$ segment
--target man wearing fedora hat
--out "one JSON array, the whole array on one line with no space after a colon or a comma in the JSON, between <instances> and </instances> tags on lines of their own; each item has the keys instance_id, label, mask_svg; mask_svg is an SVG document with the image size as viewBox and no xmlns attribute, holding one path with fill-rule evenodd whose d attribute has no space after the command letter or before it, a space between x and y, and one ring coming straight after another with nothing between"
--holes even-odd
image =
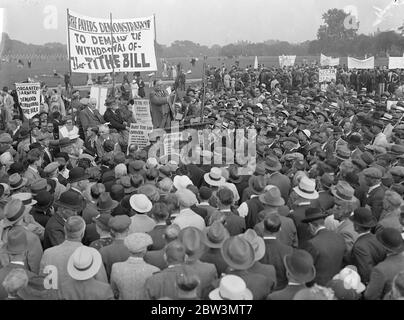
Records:
<instances>
[{"instance_id":1,"label":"man wearing fedora hat","mask_svg":"<svg viewBox=\"0 0 404 320\"><path fill-rule=\"evenodd\" d=\"M273 185L278 187L281 193L283 199L287 202L288 200L291 187L290 179L285 175L279 172L282 167L278 159L274 157L267 156L265 163L266 170L269 172L269 176L267 178L267 185Z\"/></svg>"},{"instance_id":2,"label":"man wearing fedora hat","mask_svg":"<svg viewBox=\"0 0 404 320\"><path fill-rule=\"evenodd\" d=\"M283 261L286 271L288 282L287 286L281 290L276 291L267 296L267 300L292 300L296 293L301 290L306 288L306 283L310 282L314 279L316 274L316 270L314 266L314 262L312 256L305 250L298 249L289 254L284 256Z\"/></svg>"},{"instance_id":3,"label":"man wearing fedora hat","mask_svg":"<svg viewBox=\"0 0 404 320\"><path fill-rule=\"evenodd\" d=\"M56 182L56 185L54 195L55 200L59 199L61 194L66 191L66 187L62 184L60 183L58 178L59 174L59 163L57 162L50 162L44 169L44 173L45 173L47 178L52 180Z\"/></svg>"},{"instance_id":4,"label":"man wearing fedora hat","mask_svg":"<svg viewBox=\"0 0 404 320\"><path fill-rule=\"evenodd\" d=\"M249 241L248 241L241 236L234 236L225 240L221 249L222 255L229 267L226 274L232 274L241 277L253 294L253 300L262 300L269 294L273 284L268 278L261 274L248 270L255 264L255 253L253 248Z\"/></svg>"},{"instance_id":5,"label":"man wearing fedora hat","mask_svg":"<svg viewBox=\"0 0 404 320\"><path fill-rule=\"evenodd\" d=\"M230 237L229 233L221 221L215 221L208 227L203 231L203 235L202 240L204 242L206 249L202 255L200 259L203 262L214 264L216 268L217 272L219 278L226 270L228 266L224 260L221 253L221 248L225 240Z\"/></svg>"},{"instance_id":6,"label":"man wearing fedora hat","mask_svg":"<svg viewBox=\"0 0 404 320\"><path fill-rule=\"evenodd\" d=\"M202 232L194 227L188 227L181 230L178 239L184 245L186 254L187 255L185 264L190 267L200 280L200 283L197 291L199 296L203 299L207 298L208 294L212 289L211 285L217 278L217 272L216 268L214 264L200 261L201 257L205 251L205 246L203 240Z\"/></svg>"},{"instance_id":7,"label":"man wearing fedora hat","mask_svg":"<svg viewBox=\"0 0 404 320\"><path fill-rule=\"evenodd\" d=\"M84 246L80 246L71 254L66 264L67 270L69 277L60 287L60 298L63 300L113 300L114 296L111 287L108 283L98 280L96 277L98 273L102 268L102 259L100 253L96 249Z\"/></svg>"},{"instance_id":8,"label":"man wearing fedora hat","mask_svg":"<svg viewBox=\"0 0 404 320\"><path fill-rule=\"evenodd\" d=\"M12 270L19 269L25 271L29 281L36 277L36 273L29 270L26 264L26 258L28 247L28 242L24 228L20 226L15 226L17 227L12 228L8 234L8 238L7 243L5 247L5 252L8 256L9 260L8 264L0 269L0 299L3 300L7 298L7 293L3 285L3 282L7 276ZM20 297L21 290L17 293ZM28 287L30 284L28 281ZM43 289L43 282L42 287Z\"/></svg>"},{"instance_id":9,"label":"man wearing fedora hat","mask_svg":"<svg viewBox=\"0 0 404 320\"><path fill-rule=\"evenodd\" d=\"M112 217L111 214L106 213L104 214L99 214L96 216L92 218L96 231L99 236L99 239L95 240L96 241L91 242L89 246L99 250L103 247L110 245L113 241L111 234L109 225L109 221Z\"/></svg>"},{"instance_id":10,"label":"man wearing fedora hat","mask_svg":"<svg viewBox=\"0 0 404 320\"><path fill-rule=\"evenodd\" d=\"M148 235L144 233L134 233L127 236L124 240L124 244L128 249L130 253L130 257L125 262L117 262L112 266L111 277L111 285L116 299L125 300L142 300L146 298L144 288L145 280L157 272L161 270L160 269L145 262L143 258L147 251L147 249L152 243L152 238Z\"/></svg>"},{"instance_id":11,"label":"man wearing fedora hat","mask_svg":"<svg viewBox=\"0 0 404 320\"><path fill-rule=\"evenodd\" d=\"M352 264L356 266L363 282L366 285L369 281L371 272L375 265L384 260L386 256L386 251L374 234L371 233L371 229L375 227L377 223L375 218L372 213L368 208L360 207L354 211L354 215L350 217L354 225L354 230L358 233L358 237L352 248L351 260Z\"/></svg>"},{"instance_id":12,"label":"man wearing fedora hat","mask_svg":"<svg viewBox=\"0 0 404 320\"><path fill-rule=\"evenodd\" d=\"M387 251L386 259L378 264L373 268L370 276L370 280L367 286L364 296L366 300L375 300L382 299L391 289L393 278L399 273L404 270L404 256L402 253L404 249L404 241L399 231L392 228L386 228L378 234L377 237L379 241Z\"/></svg>"},{"instance_id":13,"label":"man wearing fedora hat","mask_svg":"<svg viewBox=\"0 0 404 320\"><path fill-rule=\"evenodd\" d=\"M70 217L78 214L82 209L81 201L82 199L78 193L68 190L62 194L59 200L54 203L56 210L55 214L50 218L45 228L44 239L43 245L45 249L61 244L65 241L65 236L64 225L66 220Z\"/></svg>"},{"instance_id":14,"label":"man wearing fedora hat","mask_svg":"<svg viewBox=\"0 0 404 320\"><path fill-rule=\"evenodd\" d=\"M305 244L304 249L312 255L315 263L316 275L314 282L320 285L326 285L331 280L334 275L338 273L342 266L345 250L345 241L341 235L326 229L324 225L324 220L326 216L319 208L310 208L305 212L306 218L301 221L308 224L310 232L313 234L313 238L311 239Z\"/></svg>"},{"instance_id":15,"label":"man wearing fedora hat","mask_svg":"<svg viewBox=\"0 0 404 320\"><path fill-rule=\"evenodd\" d=\"M54 246L45 250L41 260L40 267L41 272L49 265L57 267L58 279L57 277L58 288L61 288L62 283L71 278L66 269L68 261L73 252L79 247L83 246L82 241L85 230L85 222L80 216L72 216L67 218L64 227L65 241L59 245ZM106 282L108 281L104 266L102 266L98 272L96 278L101 281Z\"/></svg>"},{"instance_id":16,"label":"man wearing fedora hat","mask_svg":"<svg viewBox=\"0 0 404 320\"><path fill-rule=\"evenodd\" d=\"M131 220L128 216L124 215L121 215L110 218L108 224L110 228L113 241L110 245L102 247L100 251L105 269L107 273L108 279L110 279L112 265L117 262L122 262L127 260L130 255L128 248L124 245L124 241L125 237L129 234L129 228L131 224Z\"/></svg>"},{"instance_id":17,"label":"man wearing fedora hat","mask_svg":"<svg viewBox=\"0 0 404 320\"><path fill-rule=\"evenodd\" d=\"M25 203L19 199L11 199L6 205L4 209L5 218L2 221L1 240L7 244L8 234L14 227L22 227L25 231L28 242L26 253L26 257L27 269L35 273L39 273L40 262L43 252L41 242L38 235L33 232L36 225L40 225L34 221L33 217L29 213L31 209L31 206L23 204ZM29 223L31 219L34 224Z\"/></svg>"},{"instance_id":18,"label":"man wearing fedora hat","mask_svg":"<svg viewBox=\"0 0 404 320\"><path fill-rule=\"evenodd\" d=\"M390 190L386 190L384 199L383 200L383 210L381 214L380 219L377 224L375 229L375 233L379 232L385 228L394 228L401 232L402 228L399 220L401 211L401 207L403 204L403 199L399 194L394 191Z\"/></svg>"},{"instance_id":19,"label":"man wearing fedora hat","mask_svg":"<svg viewBox=\"0 0 404 320\"><path fill-rule=\"evenodd\" d=\"M191 191L187 189L181 191L177 191L175 194L177 197L180 208L179 214L172 222L176 224L182 229L192 226L197 228L201 231L205 230L206 225L204 219L190 208L198 203L198 201L195 194Z\"/></svg>"}]
</instances>

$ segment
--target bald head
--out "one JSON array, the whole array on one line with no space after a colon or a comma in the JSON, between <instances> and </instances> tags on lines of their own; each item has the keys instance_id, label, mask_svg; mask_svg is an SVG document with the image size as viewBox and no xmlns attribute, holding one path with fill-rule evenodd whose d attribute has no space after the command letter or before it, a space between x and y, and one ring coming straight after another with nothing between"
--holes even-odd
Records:
<instances>
[{"instance_id":1,"label":"bald head","mask_svg":"<svg viewBox=\"0 0 404 320\"><path fill-rule=\"evenodd\" d=\"M89 103L89 107L91 110L95 110L97 107L97 100L94 98L90 98Z\"/></svg>"}]
</instances>

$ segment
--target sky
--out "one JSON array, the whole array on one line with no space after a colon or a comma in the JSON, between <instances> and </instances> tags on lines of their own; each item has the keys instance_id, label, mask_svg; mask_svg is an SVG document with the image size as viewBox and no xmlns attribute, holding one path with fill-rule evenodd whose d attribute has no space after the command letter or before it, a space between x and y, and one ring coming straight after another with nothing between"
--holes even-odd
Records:
<instances>
[{"instance_id":1,"label":"sky","mask_svg":"<svg viewBox=\"0 0 404 320\"><path fill-rule=\"evenodd\" d=\"M210 46L214 44L224 45L242 40L257 42L273 39L296 43L315 39L318 28L322 22L321 15L331 8L343 9L348 6L357 12L360 23L359 33L368 34L377 30L386 31L401 26L404 21L404 3L389 7L379 24L374 25L377 19L375 6L383 10L393 1L404 2L403 0L112 0L0 0L0 8L4 8L3 24L0 11L0 27L13 39L35 44L43 44L49 42L67 43L66 30L66 8L86 16L109 18L110 11L117 18L141 17L156 14L157 42L167 45L176 40L190 40L197 43Z\"/></svg>"}]
</instances>

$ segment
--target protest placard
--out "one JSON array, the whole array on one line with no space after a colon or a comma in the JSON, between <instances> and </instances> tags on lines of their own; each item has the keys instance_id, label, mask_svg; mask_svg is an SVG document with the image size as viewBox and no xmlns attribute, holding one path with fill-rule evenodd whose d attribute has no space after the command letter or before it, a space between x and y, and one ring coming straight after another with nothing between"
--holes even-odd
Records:
<instances>
[{"instance_id":1,"label":"protest placard","mask_svg":"<svg viewBox=\"0 0 404 320\"><path fill-rule=\"evenodd\" d=\"M327 82L331 82L332 80L336 81L336 78L337 70L333 68L329 68L331 69L319 69L319 83Z\"/></svg>"},{"instance_id":2,"label":"protest placard","mask_svg":"<svg viewBox=\"0 0 404 320\"><path fill-rule=\"evenodd\" d=\"M155 38L154 27L154 16L140 18L118 19L106 19L87 17L80 14L68 11L68 37L69 41L68 50L72 72L77 73L108 73L113 71L118 72L132 72L153 71L157 70L154 42Z\"/></svg>"},{"instance_id":3,"label":"protest placard","mask_svg":"<svg viewBox=\"0 0 404 320\"><path fill-rule=\"evenodd\" d=\"M128 147L129 146L133 145L137 145L140 148L142 148L150 144L149 137L149 133L153 130L153 126L136 123L132 123L130 126Z\"/></svg>"},{"instance_id":4,"label":"protest placard","mask_svg":"<svg viewBox=\"0 0 404 320\"><path fill-rule=\"evenodd\" d=\"M134 104L132 108L133 115L136 120L136 122L148 125L152 125L152 120L150 110L150 105L149 100L135 99Z\"/></svg>"},{"instance_id":5,"label":"protest placard","mask_svg":"<svg viewBox=\"0 0 404 320\"><path fill-rule=\"evenodd\" d=\"M389 69L404 69L404 57L389 57Z\"/></svg>"},{"instance_id":6,"label":"protest placard","mask_svg":"<svg viewBox=\"0 0 404 320\"><path fill-rule=\"evenodd\" d=\"M281 68L290 66L294 66L296 58L296 55L292 56L288 56L282 55L283 56L279 56L279 64Z\"/></svg>"},{"instance_id":7,"label":"protest placard","mask_svg":"<svg viewBox=\"0 0 404 320\"><path fill-rule=\"evenodd\" d=\"M356 59L354 58L348 57L348 69L374 69L374 57L371 57L367 59L363 60Z\"/></svg>"},{"instance_id":8,"label":"protest placard","mask_svg":"<svg viewBox=\"0 0 404 320\"><path fill-rule=\"evenodd\" d=\"M320 60L320 65L323 66L335 66L339 65L339 58L334 58L326 56L322 54L321 53Z\"/></svg>"},{"instance_id":9,"label":"protest placard","mask_svg":"<svg viewBox=\"0 0 404 320\"><path fill-rule=\"evenodd\" d=\"M17 83L15 84L19 102L21 108L24 115L27 119L30 119L40 112L40 83Z\"/></svg>"},{"instance_id":10,"label":"protest placard","mask_svg":"<svg viewBox=\"0 0 404 320\"><path fill-rule=\"evenodd\" d=\"M97 100L97 110L99 111L101 115L105 115L104 114L106 110L105 102L107 97L108 91L108 87L94 86L90 88L90 98L93 98Z\"/></svg>"}]
</instances>

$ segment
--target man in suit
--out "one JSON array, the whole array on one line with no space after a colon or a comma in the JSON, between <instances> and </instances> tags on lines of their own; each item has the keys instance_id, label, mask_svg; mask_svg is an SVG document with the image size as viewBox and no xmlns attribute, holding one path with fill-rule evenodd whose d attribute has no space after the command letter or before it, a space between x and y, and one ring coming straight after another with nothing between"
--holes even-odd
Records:
<instances>
[{"instance_id":1,"label":"man in suit","mask_svg":"<svg viewBox=\"0 0 404 320\"><path fill-rule=\"evenodd\" d=\"M177 240L180 232L180 228L176 224L172 224L166 227L163 237L166 243L165 247L159 250L149 251L145 254L144 258L145 262L151 265L155 266L161 270L166 269L167 267L167 263L164 257L167 246L167 245L173 241Z\"/></svg>"},{"instance_id":2,"label":"man in suit","mask_svg":"<svg viewBox=\"0 0 404 320\"><path fill-rule=\"evenodd\" d=\"M111 218L108 223L111 230L111 234L114 240L110 245L103 247L99 250L101 254L103 263L105 267L107 274L109 280L110 278L112 266L114 263L126 261L129 257L130 253L128 249L124 244L124 240L129 232L129 228L131 221L129 217L125 215L120 215Z\"/></svg>"},{"instance_id":3,"label":"man in suit","mask_svg":"<svg viewBox=\"0 0 404 320\"><path fill-rule=\"evenodd\" d=\"M185 251L187 255L187 259L185 265L189 266L199 278L200 282L198 289L198 295L203 299L207 298L210 291L213 289L212 284L217 278L217 271L215 265L211 263L201 262L200 258L204 252L205 248L202 239L202 232L194 227L188 227L180 231L179 238L178 238L185 247Z\"/></svg>"},{"instance_id":4,"label":"man in suit","mask_svg":"<svg viewBox=\"0 0 404 320\"><path fill-rule=\"evenodd\" d=\"M332 231L326 229L324 225L324 220L326 216L319 208L312 208L307 210L306 211L306 218L302 222L308 224L310 230L313 235L313 238L309 240L305 246L305 249L312 255L316 271L316 275L314 282L320 285L325 285L332 279L334 275L338 273L342 267L343 259L345 251L345 242L342 236Z\"/></svg>"},{"instance_id":5,"label":"man in suit","mask_svg":"<svg viewBox=\"0 0 404 320\"><path fill-rule=\"evenodd\" d=\"M268 295L267 300L293 300L295 294L301 290L306 288L306 283L310 282L315 278L316 272L313 259L311 255L305 250L298 249L293 251L293 253L289 254L284 257L284 263L288 280L288 285L283 289L272 293Z\"/></svg>"},{"instance_id":6,"label":"man in suit","mask_svg":"<svg viewBox=\"0 0 404 320\"><path fill-rule=\"evenodd\" d=\"M192 274L194 274L191 268L185 266L186 249L180 241L176 240L169 243L166 248L165 255L165 259L168 267L161 271L154 274L146 280L145 286L146 298L152 300L164 298L178 299L178 289L176 285L177 279L184 271L189 269Z\"/></svg>"},{"instance_id":7,"label":"man in suit","mask_svg":"<svg viewBox=\"0 0 404 320\"><path fill-rule=\"evenodd\" d=\"M60 199L55 202L56 211L54 215L50 217L49 221L47 223L45 228L43 245L45 249L62 244L65 240L65 221L70 217L76 215L81 211L80 198L77 193L76 193L69 190L61 194Z\"/></svg>"},{"instance_id":8,"label":"man in suit","mask_svg":"<svg viewBox=\"0 0 404 320\"><path fill-rule=\"evenodd\" d=\"M386 255L386 250L378 240L375 235L371 233L371 229L376 226L376 220L372 213L369 209L360 207L354 211L354 215L350 217L354 224L354 229L358 234L357 239L353 246L351 257L352 264L356 266L362 281L365 285L369 282L371 271L376 265L385 259Z\"/></svg>"},{"instance_id":9,"label":"man in suit","mask_svg":"<svg viewBox=\"0 0 404 320\"><path fill-rule=\"evenodd\" d=\"M126 147L128 142L129 136L129 125L125 118L122 115L116 100L113 98L108 98L105 103L107 109L104 114L104 120L109 123L109 128L117 131L120 135L119 139L119 143L122 147Z\"/></svg>"},{"instance_id":10,"label":"man in suit","mask_svg":"<svg viewBox=\"0 0 404 320\"><path fill-rule=\"evenodd\" d=\"M208 224L209 218L212 214L213 212L217 211L217 209L211 206L208 201L212 196L212 190L206 186L202 186L199 190L199 198L200 202L201 203L197 204L197 207L204 210L205 215L204 220L205 218L205 223Z\"/></svg>"},{"instance_id":11,"label":"man in suit","mask_svg":"<svg viewBox=\"0 0 404 320\"><path fill-rule=\"evenodd\" d=\"M85 227L85 222L80 216L70 216L66 221L64 226L65 234L65 241L61 244L45 250L40 263L40 271L42 273L47 266L54 266L57 268L58 280L58 288L61 288L62 283L69 279L70 279L67 269L68 261L70 257L77 248L82 246L81 241L84 235ZM107 282L107 278L103 265L99 270L96 277L99 281Z\"/></svg>"},{"instance_id":12,"label":"man in suit","mask_svg":"<svg viewBox=\"0 0 404 320\"><path fill-rule=\"evenodd\" d=\"M364 205L368 205L371 209L372 213L377 221L378 221L382 212L383 208L383 199L386 191L386 187L382 185L381 180L383 175L379 168L372 167L367 169L363 170L363 174L365 178L366 184L369 188L365 197L364 201Z\"/></svg>"},{"instance_id":13,"label":"man in suit","mask_svg":"<svg viewBox=\"0 0 404 320\"><path fill-rule=\"evenodd\" d=\"M88 105L79 113L79 117L82 128L85 135L87 136L87 129L90 128L97 127L105 122L104 118L101 115L97 109L97 101L95 98L91 98L89 101Z\"/></svg>"},{"instance_id":14,"label":"man in suit","mask_svg":"<svg viewBox=\"0 0 404 320\"><path fill-rule=\"evenodd\" d=\"M337 185L331 189L331 192L334 197L335 206L329 211L333 213L325 219L325 225L328 230L333 231L341 235L344 239L346 248L344 260L348 265L350 261L352 247L358 236L357 232L354 229L353 223L349 218L353 212L359 205L359 200L354 195L354 190L346 181L339 181Z\"/></svg>"},{"instance_id":15,"label":"man in suit","mask_svg":"<svg viewBox=\"0 0 404 320\"><path fill-rule=\"evenodd\" d=\"M270 293L273 283L265 276L259 273L249 270L255 264L255 255L254 250L251 244L241 236L235 236L227 239L223 244L221 252L224 259L229 267L226 274L231 274L239 276L245 281L247 288L251 290L254 300L263 300Z\"/></svg>"},{"instance_id":16,"label":"man in suit","mask_svg":"<svg viewBox=\"0 0 404 320\"><path fill-rule=\"evenodd\" d=\"M282 166L276 157L267 156L265 163L265 169L269 174L267 177L267 185L273 185L278 187L285 202L289 201L288 200L291 187L290 179L285 175L281 174L279 171L282 167Z\"/></svg>"},{"instance_id":17,"label":"man in suit","mask_svg":"<svg viewBox=\"0 0 404 320\"><path fill-rule=\"evenodd\" d=\"M328 173L324 173L321 177L320 180L321 190L317 193L319 193L319 196L318 201L320 205L320 208L325 212L330 209L334 206L334 198L332 194L331 195L330 187L331 187L333 183L333 179Z\"/></svg>"},{"instance_id":18,"label":"man in suit","mask_svg":"<svg viewBox=\"0 0 404 320\"><path fill-rule=\"evenodd\" d=\"M148 249L152 251L153 250L158 250L163 249L165 245L164 234L167 227L167 223L166 222L170 215L169 208L163 202L154 204L152 209L151 214L153 218L156 222L156 224L152 230L148 232L152 239L152 243Z\"/></svg>"},{"instance_id":19,"label":"man in suit","mask_svg":"<svg viewBox=\"0 0 404 320\"><path fill-rule=\"evenodd\" d=\"M399 231L393 228L386 228L377 235L379 242L383 245L387 252L387 256L385 260L376 265L373 269L370 276L370 280L368 284L364 295L366 300L378 300L383 298L391 289L393 280L396 275L404 270L404 254L403 256L404 244L403 239Z\"/></svg>"},{"instance_id":20,"label":"man in suit","mask_svg":"<svg viewBox=\"0 0 404 320\"><path fill-rule=\"evenodd\" d=\"M154 90L151 91L149 96L150 102L150 111L154 128L165 128L171 126L171 112L169 104L174 96L175 93L173 91L169 96L167 93L162 87L162 81L159 79L154 81Z\"/></svg>"},{"instance_id":21,"label":"man in suit","mask_svg":"<svg viewBox=\"0 0 404 320\"><path fill-rule=\"evenodd\" d=\"M270 292L272 292L276 286L276 273L275 269L273 265L267 265L260 262L260 260L264 257L266 248L265 243L262 237L258 236L254 230L249 229L241 236L245 239L251 244L254 250L254 259L255 261L252 267L250 267L247 271L254 273L260 274L264 276L269 280L270 286Z\"/></svg>"},{"instance_id":22,"label":"man in suit","mask_svg":"<svg viewBox=\"0 0 404 320\"><path fill-rule=\"evenodd\" d=\"M220 221L215 221L209 227L204 230L202 240L207 248L202 255L200 259L203 262L211 263L215 265L219 279L223 273L224 274L228 266L223 257L221 253L221 248L225 240L229 238L229 233Z\"/></svg>"},{"instance_id":23,"label":"man in suit","mask_svg":"<svg viewBox=\"0 0 404 320\"><path fill-rule=\"evenodd\" d=\"M116 299L125 300L144 300L146 296L144 289L145 281L155 273L160 271L160 269L145 262L143 258L147 251L147 247L152 244L152 238L148 235L144 233L134 233L127 236L124 240L124 244L128 249L130 253L130 256L127 261L115 263L112 267L111 278L111 285Z\"/></svg>"},{"instance_id":24,"label":"man in suit","mask_svg":"<svg viewBox=\"0 0 404 320\"><path fill-rule=\"evenodd\" d=\"M42 152L38 149L33 149L28 152L27 160L28 164L28 167L24 174L24 178L28 180L27 184L29 185L34 181L37 179L41 178L40 174L39 173L39 168L41 168L43 160L43 156Z\"/></svg>"},{"instance_id":25,"label":"man in suit","mask_svg":"<svg viewBox=\"0 0 404 320\"><path fill-rule=\"evenodd\" d=\"M287 284L286 271L283 261L283 259L287 254L291 254L293 252L293 248L283 243L278 239L279 235L279 231L281 226L281 221L279 215L276 213L272 212L267 214L264 220L264 224L263 237L265 245L265 253L263 257L260 261L261 263L274 266L276 273L276 285L275 290L280 290L284 288Z\"/></svg>"},{"instance_id":26,"label":"man in suit","mask_svg":"<svg viewBox=\"0 0 404 320\"><path fill-rule=\"evenodd\" d=\"M96 279L97 273L103 268L101 255L96 249L84 246L77 247L69 258L66 264L67 273L69 277L63 283L60 287L60 298L64 300L113 300L114 298L111 287L108 282L104 282Z\"/></svg>"}]
</instances>

